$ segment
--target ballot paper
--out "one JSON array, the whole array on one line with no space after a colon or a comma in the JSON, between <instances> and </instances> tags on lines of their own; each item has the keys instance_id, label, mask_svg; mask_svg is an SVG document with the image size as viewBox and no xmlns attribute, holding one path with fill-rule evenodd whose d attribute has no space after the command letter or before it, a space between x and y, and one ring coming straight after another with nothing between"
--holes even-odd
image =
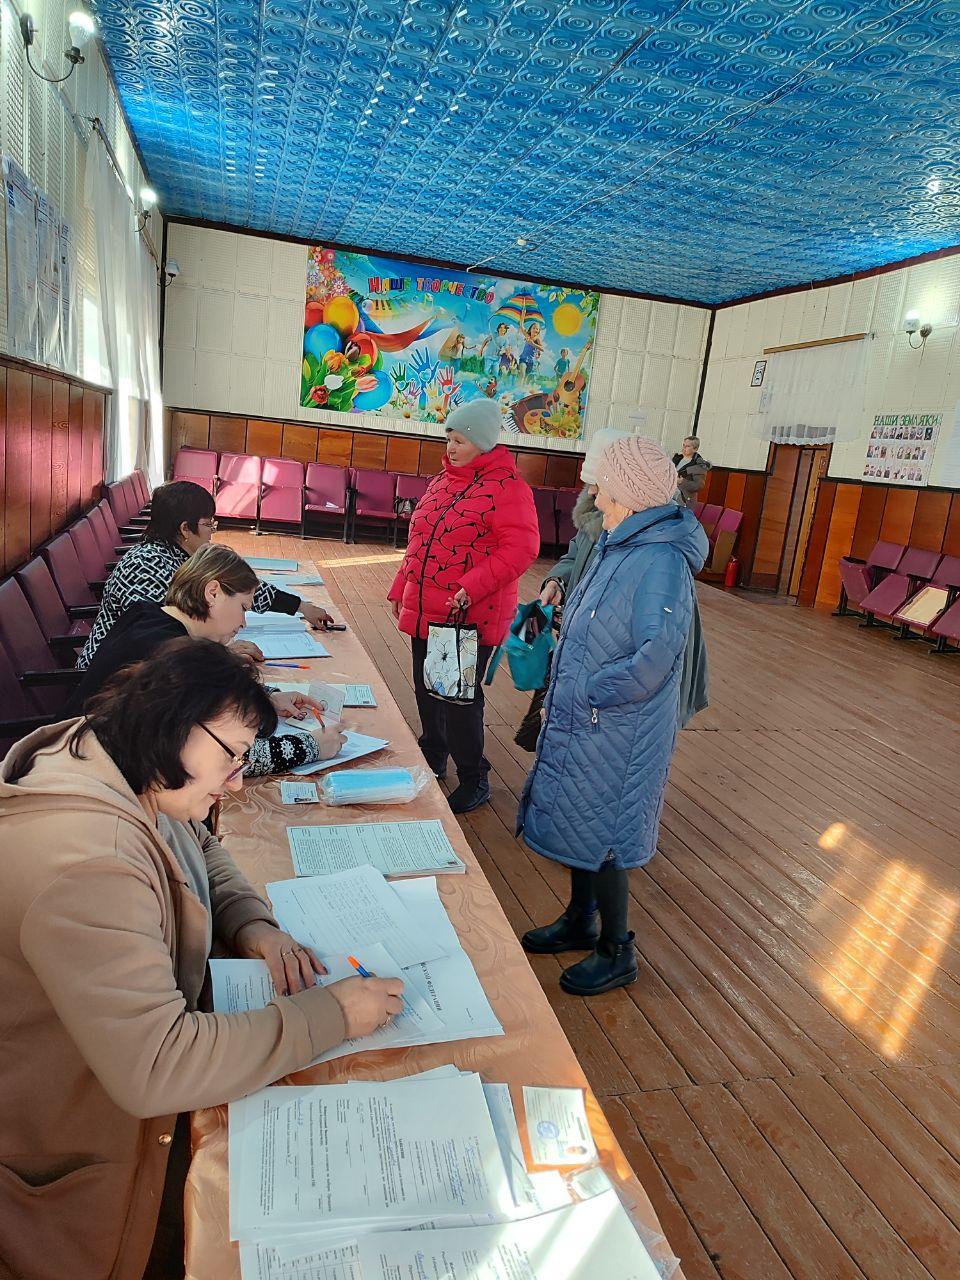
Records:
<instances>
[{"instance_id":1,"label":"ballot paper","mask_svg":"<svg viewBox=\"0 0 960 1280\"><path fill-rule=\"evenodd\" d=\"M312 762L292 767L289 771L292 774L307 775L325 770L377 752L389 746L389 741L347 730L343 733L346 740L337 755L330 759Z\"/></svg>"},{"instance_id":2,"label":"ballot paper","mask_svg":"<svg viewBox=\"0 0 960 1280\"><path fill-rule=\"evenodd\" d=\"M370 1035L347 1040L316 1058L309 1066L355 1053L432 1042L432 1033L442 1027L442 1022L417 992L412 989L404 995L404 1009L385 1026L375 1029ZM277 995L265 962L261 960L211 959L210 966L214 1011L232 1014L265 1008ZM361 961L367 970L379 977L405 977L400 967L380 944L365 944ZM317 977L319 985L327 985L348 978L358 976L346 955L322 955L328 974Z\"/></svg>"},{"instance_id":3,"label":"ballot paper","mask_svg":"<svg viewBox=\"0 0 960 1280\"><path fill-rule=\"evenodd\" d=\"M280 782L281 802L287 804L319 803L319 796L316 784L295 782L285 780Z\"/></svg>"},{"instance_id":4,"label":"ballot paper","mask_svg":"<svg viewBox=\"0 0 960 1280\"><path fill-rule=\"evenodd\" d=\"M345 690L345 699L344 706L349 707L376 707L377 704L370 685L361 683L349 683L340 687Z\"/></svg>"},{"instance_id":5,"label":"ballot paper","mask_svg":"<svg viewBox=\"0 0 960 1280\"><path fill-rule=\"evenodd\" d=\"M249 610L245 614L244 623L245 629L258 629L266 631L304 631L306 624L303 619L288 614L271 611L259 612Z\"/></svg>"},{"instance_id":6,"label":"ballot paper","mask_svg":"<svg viewBox=\"0 0 960 1280\"><path fill-rule=\"evenodd\" d=\"M321 1242L307 1253L298 1253L294 1260L284 1261L283 1256L275 1247L266 1244L241 1242L240 1247L241 1272L243 1280L363 1280L359 1264L359 1249L356 1240L341 1244L324 1246ZM309 1247L310 1237L304 1237L304 1248Z\"/></svg>"},{"instance_id":7,"label":"ballot paper","mask_svg":"<svg viewBox=\"0 0 960 1280\"><path fill-rule=\"evenodd\" d=\"M425 878L397 881L391 886L412 917L419 932L431 937L448 952L442 958L406 968L404 975L407 984L418 989L445 1024L445 1031L434 1036L435 1043L503 1035L504 1031L489 1002L468 955L460 946L459 939L440 899L435 878Z\"/></svg>"},{"instance_id":8,"label":"ballot paper","mask_svg":"<svg viewBox=\"0 0 960 1280\"><path fill-rule=\"evenodd\" d=\"M319 681L315 681L310 684L309 695L324 708L324 722L328 725L338 724L342 718L342 714L345 703L345 691L343 686L334 685Z\"/></svg>"},{"instance_id":9,"label":"ballot paper","mask_svg":"<svg viewBox=\"0 0 960 1280\"><path fill-rule=\"evenodd\" d=\"M263 571L273 573L295 573L299 568L298 561L290 559L268 558L263 557L257 558L246 557L247 564L256 571Z\"/></svg>"},{"instance_id":10,"label":"ballot paper","mask_svg":"<svg viewBox=\"0 0 960 1280\"><path fill-rule=\"evenodd\" d=\"M255 626L244 628L237 633L236 640L251 642L258 646L266 661L287 660L306 658L323 658L331 655L324 645L302 628L279 628L275 630L264 627Z\"/></svg>"},{"instance_id":11,"label":"ballot paper","mask_svg":"<svg viewBox=\"0 0 960 1280\"><path fill-rule=\"evenodd\" d=\"M535 1164L572 1167L590 1164L596 1159L597 1152L586 1114L583 1090L570 1088L547 1088L524 1086L523 1093L527 1130L532 1158Z\"/></svg>"},{"instance_id":12,"label":"ballot paper","mask_svg":"<svg viewBox=\"0 0 960 1280\"><path fill-rule=\"evenodd\" d=\"M286 829L295 871L298 876L329 874L364 864L372 865L386 877L448 872L463 873L466 866L456 855L440 820L429 820L363 823L323 826L291 826Z\"/></svg>"},{"instance_id":13,"label":"ballot paper","mask_svg":"<svg viewBox=\"0 0 960 1280\"><path fill-rule=\"evenodd\" d=\"M659 1280L659 1273L614 1191L610 1191L581 1203L516 1222L466 1228L425 1231L391 1231L362 1236L358 1244L361 1274L365 1280L395 1280L399 1277L428 1277L432 1280L570 1280Z\"/></svg>"},{"instance_id":14,"label":"ballot paper","mask_svg":"<svg viewBox=\"0 0 960 1280\"><path fill-rule=\"evenodd\" d=\"M231 1180L237 1183L231 1194L231 1239L254 1240L258 1233L280 1234L317 1227L403 1226L424 1221L462 1220L464 1215L508 1216L514 1202L478 1075L421 1082L371 1082L309 1087L274 1086L230 1104Z\"/></svg>"},{"instance_id":15,"label":"ballot paper","mask_svg":"<svg viewBox=\"0 0 960 1280\"><path fill-rule=\"evenodd\" d=\"M320 954L354 954L362 960L362 950L366 944L381 943L403 968L438 959L446 953L449 944L438 942L431 930L424 930L409 912L395 889L371 866L363 866L328 876L294 879L268 884L267 889L277 919L285 930L300 941L309 944ZM442 1021L446 1021L442 1011L434 1003L435 1012Z\"/></svg>"}]
</instances>

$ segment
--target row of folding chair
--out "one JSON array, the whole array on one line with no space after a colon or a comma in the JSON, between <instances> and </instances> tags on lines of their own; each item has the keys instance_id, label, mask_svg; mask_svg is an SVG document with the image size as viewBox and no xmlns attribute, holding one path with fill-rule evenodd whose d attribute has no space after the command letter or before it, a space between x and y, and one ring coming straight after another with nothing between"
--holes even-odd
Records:
<instances>
[{"instance_id":1,"label":"row of folding chair","mask_svg":"<svg viewBox=\"0 0 960 1280\"><path fill-rule=\"evenodd\" d=\"M743 517L742 511L724 507L720 504L709 504L697 501L691 504L691 508L707 533L710 549L707 561L699 577L709 581L722 580L735 550Z\"/></svg>"},{"instance_id":2,"label":"row of folding chair","mask_svg":"<svg viewBox=\"0 0 960 1280\"><path fill-rule=\"evenodd\" d=\"M840 559L841 594L835 616L853 615L862 619L861 626L893 628L899 639L921 639L932 643L934 652L956 651L960 643L960 557L879 540L865 560L847 556Z\"/></svg>"},{"instance_id":3,"label":"row of folding chair","mask_svg":"<svg viewBox=\"0 0 960 1280\"><path fill-rule=\"evenodd\" d=\"M0 725L0 756L23 734L58 717L80 675L75 669L76 654L85 641L99 608L98 596L111 570L142 530L129 522L141 518L143 489L137 484L130 489L126 480L108 488L108 496L41 548L37 555L0 584L0 705L3 709ZM127 521L122 532L118 525L114 506L123 497L127 503L120 511Z\"/></svg>"}]
</instances>

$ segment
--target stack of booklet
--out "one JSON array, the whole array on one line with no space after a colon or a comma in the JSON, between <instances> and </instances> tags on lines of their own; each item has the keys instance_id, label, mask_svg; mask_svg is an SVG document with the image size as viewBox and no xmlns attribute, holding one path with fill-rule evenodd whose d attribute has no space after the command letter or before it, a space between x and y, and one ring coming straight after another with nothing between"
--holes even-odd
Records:
<instances>
[{"instance_id":1,"label":"stack of booklet","mask_svg":"<svg viewBox=\"0 0 960 1280\"><path fill-rule=\"evenodd\" d=\"M527 1174L508 1087L482 1084L478 1075L447 1067L399 1080L301 1088L273 1087L229 1105L230 1236L240 1244L243 1280L395 1280L398 1276L451 1280L659 1280L659 1273L602 1170L591 1184L568 1184L558 1175Z\"/></svg>"},{"instance_id":2,"label":"stack of booklet","mask_svg":"<svg viewBox=\"0 0 960 1280\"><path fill-rule=\"evenodd\" d=\"M503 1031L440 899L435 878L429 877L390 884L376 868L365 865L325 876L307 877L267 885L276 916L284 930L319 953L330 973L319 981L329 983L357 975L348 957L356 957L367 971L383 977L401 977L405 983L404 1012L371 1035L341 1045L322 1056L321 1062L362 1051L503 1035ZM275 997L265 962L254 960L214 960L210 962L215 1010L231 1014L264 1007Z\"/></svg>"},{"instance_id":3,"label":"stack of booklet","mask_svg":"<svg viewBox=\"0 0 960 1280\"><path fill-rule=\"evenodd\" d=\"M329 650L313 636L303 619L279 613L270 612L264 613L247 612L244 626L237 634L235 639L254 643L259 647L266 661L284 660L300 658L317 658L330 656Z\"/></svg>"}]
</instances>

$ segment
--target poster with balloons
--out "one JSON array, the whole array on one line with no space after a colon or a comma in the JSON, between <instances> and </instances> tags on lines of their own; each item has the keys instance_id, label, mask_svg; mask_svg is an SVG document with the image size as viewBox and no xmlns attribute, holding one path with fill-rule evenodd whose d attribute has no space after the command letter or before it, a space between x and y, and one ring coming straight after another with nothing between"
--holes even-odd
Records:
<instances>
[{"instance_id":1,"label":"poster with balloons","mask_svg":"<svg viewBox=\"0 0 960 1280\"><path fill-rule=\"evenodd\" d=\"M398 260L316 246L308 250L301 387L301 405L342 412L362 412L441 424L457 405L485 396L500 404L505 429L525 434L574 440L581 437L589 387L599 294L560 286L536 285L471 272L431 268Z\"/></svg>"}]
</instances>

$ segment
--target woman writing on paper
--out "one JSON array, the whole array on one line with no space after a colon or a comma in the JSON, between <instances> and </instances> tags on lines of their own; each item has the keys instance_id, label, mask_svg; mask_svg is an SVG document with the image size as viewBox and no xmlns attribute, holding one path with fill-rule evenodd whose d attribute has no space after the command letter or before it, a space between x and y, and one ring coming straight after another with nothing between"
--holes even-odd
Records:
<instances>
[{"instance_id":1,"label":"woman writing on paper","mask_svg":"<svg viewBox=\"0 0 960 1280\"><path fill-rule=\"evenodd\" d=\"M164 605L144 601L130 606L105 636L67 706L67 714L80 715L91 697L121 668L150 656L166 641L187 636L229 644L243 624L257 588L257 578L251 567L230 547L205 543L176 571L167 592ZM334 758L345 740L337 728L326 729L322 724L313 732L290 726L268 737L256 736L245 771L247 776L286 772L301 764ZM270 695L277 715L298 718L312 711L319 716L323 708L305 695L274 692Z\"/></svg>"},{"instance_id":2,"label":"woman writing on paper","mask_svg":"<svg viewBox=\"0 0 960 1280\"><path fill-rule=\"evenodd\" d=\"M592 565L566 606L535 760L521 799L518 827L530 849L571 868L571 899L560 919L524 934L522 945L531 953L591 952L561 974L561 987L572 994L593 995L630 983L638 976L633 934L628 930L628 869L645 864L655 853L663 797L678 728L681 669L693 610L694 574L702 567L708 550L707 536L693 513L675 503L676 469L657 443L634 435L610 445L598 463L596 500L604 525Z\"/></svg>"},{"instance_id":3,"label":"woman writing on paper","mask_svg":"<svg viewBox=\"0 0 960 1280\"><path fill-rule=\"evenodd\" d=\"M411 636L415 693L422 726L420 745L428 764L439 779L445 776L448 754L455 760L460 784L448 798L453 813L466 813L489 801L489 764L484 755L484 704L482 680L493 649L503 641L517 608L519 580L539 551L539 528L531 489L519 475L512 454L498 442L501 426L501 408L491 400L474 400L455 409L446 421L447 449L442 473L433 479L411 517L407 551L388 595L400 630ZM477 629L476 693L471 703L443 701L427 691L423 677L430 623L445 623L452 614Z\"/></svg>"},{"instance_id":4,"label":"woman writing on paper","mask_svg":"<svg viewBox=\"0 0 960 1280\"><path fill-rule=\"evenodd\" d=\"M353 978L321 987L314 976L325 971L317 956L278 927L268 907L201 821L223 794L240 790L243 764L257 732L270 734L277 720L268 697L243 660L209 640L171 641L159 655L121 674L92 702L86 717L39 729L16 745L0 766L0 1089L0 1270L21 1280L140 1280L150 1253L178 1114L228 1102L297 1071L345 1038L368 1034L401 1009L401 981ZM202 1011L201 994L214 941L234 956L265 960L279 996L263 1009L229 1016ZM182 1183L166 1191L182 1200Z\"/></svg>"}]
</instances>

